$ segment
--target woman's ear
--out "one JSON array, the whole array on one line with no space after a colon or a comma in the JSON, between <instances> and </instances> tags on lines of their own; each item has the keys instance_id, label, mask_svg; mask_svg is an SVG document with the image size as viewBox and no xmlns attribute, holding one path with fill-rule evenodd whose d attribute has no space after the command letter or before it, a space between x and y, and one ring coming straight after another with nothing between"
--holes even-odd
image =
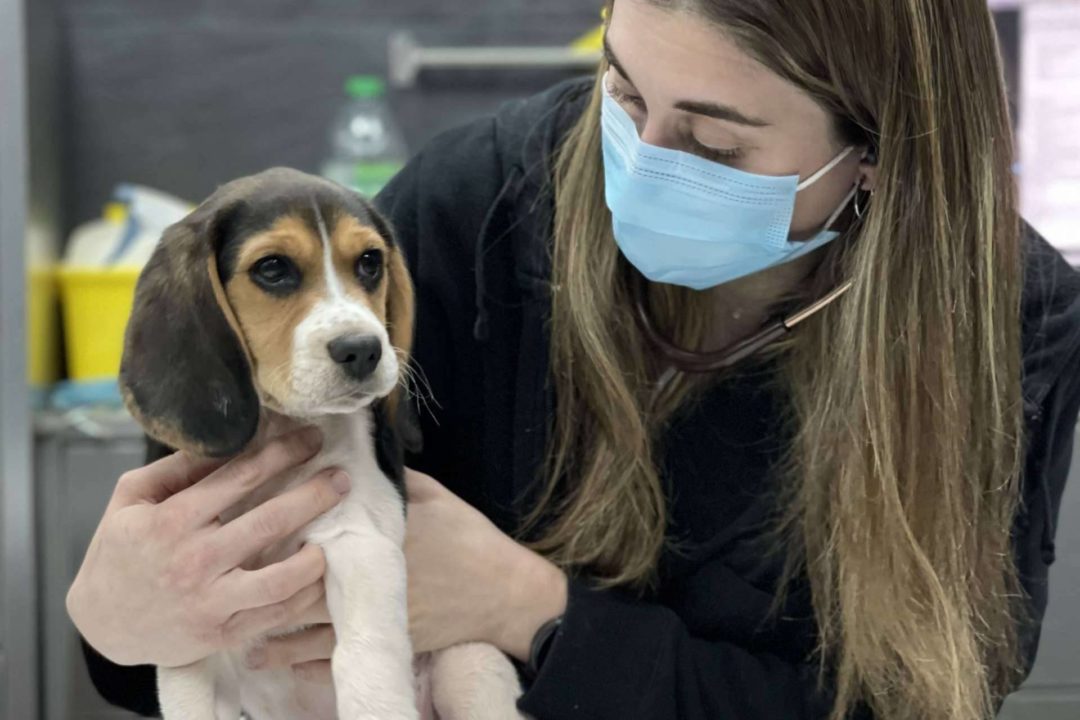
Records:
<instances>
[{"instance_id":1,"label":"woman's ear","mask_svg":"<svg viewBox=\"0 0 1080 720\"><path fill-rule=\"evenodd\" d=\"M168 228L138 280L132 314L127 327L119 381L127 408L152 438L169 446L207 456L222 457L239 453L256 433L261 405L251 375L250 364L238 327L222 287L215 257L224 218L231 212L225 203L228 193L219 191L183 220Z\"/></svg>"},{"instance_id":2,"label":"woman's ear","mask_svg":"<svg viewBox=\"0 0 1080 720\"><path fill-rule=\"evenodd\" d=\"M869 146L864 150L859 167L858 190L872 192L876 189L878 157L876 148Z\"/></svg>"}]
</instances>

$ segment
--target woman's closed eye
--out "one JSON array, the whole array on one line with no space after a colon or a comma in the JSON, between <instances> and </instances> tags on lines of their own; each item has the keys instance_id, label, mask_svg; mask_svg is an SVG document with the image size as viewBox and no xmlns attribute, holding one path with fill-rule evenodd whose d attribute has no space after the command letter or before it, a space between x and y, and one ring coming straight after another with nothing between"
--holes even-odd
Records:
<instances>
[{"instance_id":1,"label":"woman's closed eye","mask_svg":"<svg viewBox=\"0 0 1080 720\"><path fill-rule=\"evenodd\" d=\"M607 89L614 100L625 107L638 111L645 112L647 109L644 99L640 96L622 89L607 81Z\"/></svg>"},{"instance_id":2,"label":"woman's closed eye","mask_svg":"<svg viewBox=\"0 0 1080 720\"><path fill-rule=\"evenodd\" d=\"M712 161L725 163L729 163L741 157L742 151L739 147L727 148L715 147L704 143L693 136L691 132L686 132L680 144L686 151ZM647 112L647 104L641 96L620 87L609 81L605 80L608 92L616 102L623 106L630 114Z\"/></svg>"},{"instance_id":3,"label":"woman's closed eye","mask_svg":"<svg viewBox=\"0 0 1080 720\"><path fill-rule=\"evenodd\" d=\"M741 148L736 147L732 148L719 148L710 146L703 143L691 136L687 139L687 144L691 152L704 158L713 161L729 164L733 161L741 157L742 153Z\"/></svg>"}]
</instances>

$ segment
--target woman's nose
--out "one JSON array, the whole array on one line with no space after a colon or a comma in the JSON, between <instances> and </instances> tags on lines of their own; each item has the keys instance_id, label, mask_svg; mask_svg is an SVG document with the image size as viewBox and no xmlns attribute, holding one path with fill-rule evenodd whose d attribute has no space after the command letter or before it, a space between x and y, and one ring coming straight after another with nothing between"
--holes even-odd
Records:
<instances>
[{"instance_id":1,"label":"woman's nose","mask_svg":"<svg viewBox=\"0 0 1080 720\"><path fill-rule=\"evenodd\" d=\"M665 129L661 123L650 117L642 121L637 121L636 125L640 139L645 143L653 146L674 149L679 149L672 142L671 134Z\"/></svg>"}]
</instances>

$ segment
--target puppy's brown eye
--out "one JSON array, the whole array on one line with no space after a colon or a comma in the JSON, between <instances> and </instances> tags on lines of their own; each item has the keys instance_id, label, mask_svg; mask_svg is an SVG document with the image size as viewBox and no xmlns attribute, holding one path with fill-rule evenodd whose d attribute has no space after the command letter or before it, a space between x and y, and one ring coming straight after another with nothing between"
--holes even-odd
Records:
<instances>
[{"instance_id":1,"label":"puppy's brown eye","mask_svg":"<svg viewBox=\"0 0 1080 720\"><path fill-rule=\"evenodd\" d=\"M362 281L372 283L378 280L381 274L383 263L383 255L381 251L377 250L368 250L361 255L357 261L355 270L358 278Z\"/></svg>"},{"instance_id":2,"label":"puppy's brown eye","mask_svg":"<svg viewBox=\"0 0 1080 720\"><path fill-rule=\"evenodd\" d=\"M283 256L276 255L261 259L250 269L250 275L255 284L274 294L284 294L296 289L300 285L301 277L299 270L291 260Z\"/></svg>"}]
</instances>

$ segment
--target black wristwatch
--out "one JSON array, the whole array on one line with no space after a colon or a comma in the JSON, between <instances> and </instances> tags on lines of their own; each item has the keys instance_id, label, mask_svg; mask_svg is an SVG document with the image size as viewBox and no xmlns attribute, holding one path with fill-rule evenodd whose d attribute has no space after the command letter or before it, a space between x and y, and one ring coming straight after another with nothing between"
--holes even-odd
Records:
<instances>
[{"instance_id":1,"label":"black wristwatch","mask_svg":"<svg viewBox=\"0 0 1080 720\"><path fill-rule=\"evenodd\" d=\"M562 623L563 617L559 616L547 622L539 628L532 640L528 661L525 668L529 677L533 679L537 677L550 648Z\"/></svg>"}]
</instances>

